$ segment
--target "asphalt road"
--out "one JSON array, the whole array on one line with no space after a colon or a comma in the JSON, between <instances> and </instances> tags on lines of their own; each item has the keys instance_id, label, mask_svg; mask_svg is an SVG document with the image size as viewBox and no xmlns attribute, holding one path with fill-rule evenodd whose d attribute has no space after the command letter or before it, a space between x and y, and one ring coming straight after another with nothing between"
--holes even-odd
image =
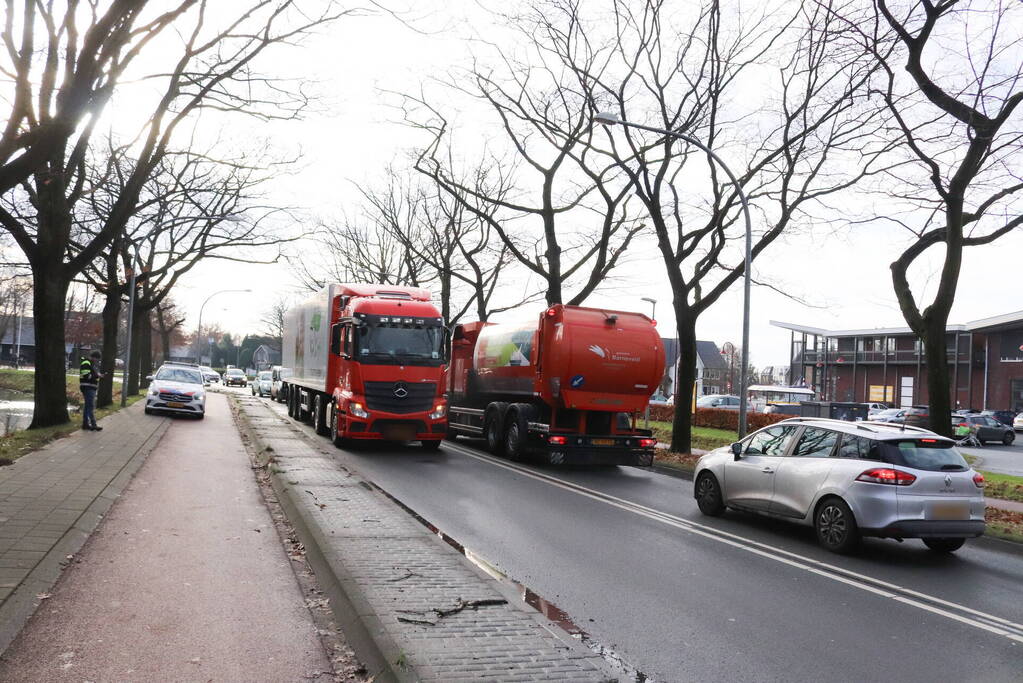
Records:
<instances>
[{"instance_id":1,"label":"asphalt road","mask_svg":"<svg viewBox=\"0 0 1023 683\"><path fill-rule=\"evenodd\" d=\"M1015 442L1010 446L1005 446L1001 444L988 444L979 448L967 448L962 451L978 457L982 460L976 465L979 469L1011 475L1023 476L1023 433L1017 433Z\"/></svg>"},{"instance_id":2,"label":"asphalt road","mask_svg":"<svg viewBox=\"0 0 1023 683\"><path fill-rule=\"evenodd\" d=\"M609 648L653 680L750 681L917 680L1018 681L1023 661L1023 552L1011 544L987 539L971 542L954 556L935 555L918 542L867 540L861 555L843 558L820 550L808 529L735 513L716 520L700 515L692 498L690 482L633 468L571 469L518 465L483 454L474 442L461 440L431 454L412 446L337 451L340 461L359 470L379 486L502 572L558 606L599 645Z\"/></svg>"},{"instance_id":3,"label":"asphalt road","mask_svg":"<svg viewBox=\"0 0 1023 683\"><path fill-rule=\"evenodd\" d=\"M256 482L224 396L209 395L206 420L176 419L97 531L61 577L51 597L46 600L0 661L0 681L331 681L330 666L296 578Z\"/></svg>"}]
</instances>

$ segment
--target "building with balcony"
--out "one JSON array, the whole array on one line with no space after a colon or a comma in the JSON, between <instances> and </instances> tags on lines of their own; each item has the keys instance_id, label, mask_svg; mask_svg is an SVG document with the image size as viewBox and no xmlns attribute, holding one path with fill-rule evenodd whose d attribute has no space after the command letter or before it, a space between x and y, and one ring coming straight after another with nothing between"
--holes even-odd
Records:
<instances>
[{"instance_id":1,"label":"building with balcony","mask_svg":"<svg viewBox=\"0 0 1023 683\"><path fill-rule=\"evenodd\" d=\"M923 345L909 327L850 330L831 330L771 320L772 325L789 330L792 384L803 382L814 389L823 400L864 402L879 401L898 406L925 404L929 401ZM949 365L952 404L963 408L1023 410L1023 311L948 326L946 337L947 361Z\"/></svg>"}]
</instances>

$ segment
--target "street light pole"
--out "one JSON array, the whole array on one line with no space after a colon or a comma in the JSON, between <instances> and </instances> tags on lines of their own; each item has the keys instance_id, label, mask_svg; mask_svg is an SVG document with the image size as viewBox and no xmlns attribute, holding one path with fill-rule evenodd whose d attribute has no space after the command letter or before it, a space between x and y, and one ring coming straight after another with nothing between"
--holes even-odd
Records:
<instances>
[{"instance_id":1,"label":"street light pole","mask_svg":"<svg viewBox=\"0 0 1023 683\"><path fill-rule=\"evenodd\" d=\"M607 125L621 125L670 136L690 143L707 153L724 171L735 188L740 200L745 220L744 290L742 334L743 361L740 373L740 397L738 435L741 440L747 433L747 398L748 376L750 302L751 284L751 250L752 236L751 219L747 198L741 186L734 175L721 158L703 143L687 134L625 121L613 112L600 112L595 115L595 121Z\"/></svg>"},{"instance_id":2,"label":"street light pole","mask_svg":"<svg viewBox=\"0 0 1023 683\"><path fill-rule=\"evenodd\" d=\"M202 360L201 351L203 343L202 330L202 318L204 309L207 303L214 297L222 293L237 292L251 292L251 289L227 289L220 290L209 295L201 305L198 319L197 332L198 341L197 348L199 352L199 356L200 365ZM211 353L211 347L207 340L207 351ZM212 355L211 357L211 365L212 363Z\"/></svg>"}]
</instances>

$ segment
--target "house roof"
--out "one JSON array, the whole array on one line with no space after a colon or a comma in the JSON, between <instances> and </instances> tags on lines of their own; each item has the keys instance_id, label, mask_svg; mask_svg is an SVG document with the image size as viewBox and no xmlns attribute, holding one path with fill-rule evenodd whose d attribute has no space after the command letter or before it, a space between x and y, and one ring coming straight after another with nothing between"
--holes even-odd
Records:
<instances>
[{"instance_id":1,"label":"house roof","mask_svg":"<svg viewBox=\"0 0 1023 683\"><path fill-rule=\"evenodd\" d=\"M697 352L703 364L704 368L713 369L723 369L728 368L717 345L711 341L696 341Z\"/></svg>"},{"instance_id":2,"label":"house roof","mask_svg":"<svg viewBox=\"0 0 1023 683\"><path fill-rule=\"evenodd\" d=\"M830 330L780 321L771 320L770 325L800 333L828 337L839 337L896 335L911 335L915 333L907 326L902 327L870 328L846 330ZM959 332L992 331L998 329L1023 326L1023 311L1018 311L997 316L980 319L963 324L951 324L946 327L947 332Z\"/></svg>"}]
</instances>

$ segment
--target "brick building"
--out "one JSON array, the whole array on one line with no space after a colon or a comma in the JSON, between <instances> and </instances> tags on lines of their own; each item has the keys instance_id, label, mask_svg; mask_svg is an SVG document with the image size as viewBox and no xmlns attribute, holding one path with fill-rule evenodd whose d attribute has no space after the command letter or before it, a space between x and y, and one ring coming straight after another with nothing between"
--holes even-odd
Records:
<instances>
[{"instance_id":1,"label":"brick building","mask_svg":"<svg viewBox=\"0 0 1023 683\"><path fill-rule=\"evenodd\" d=\"M829 330L771 320L772 325L791 331L790 353L793 384L802 378L823 400L846 401L881 401L898 406L928 403L926 370L921 343L908 327L850 330ZM946 345L952 390L952 404L963 408L1023 410L1023 311L947 327Z\"/></svg>"}]
</instances>

